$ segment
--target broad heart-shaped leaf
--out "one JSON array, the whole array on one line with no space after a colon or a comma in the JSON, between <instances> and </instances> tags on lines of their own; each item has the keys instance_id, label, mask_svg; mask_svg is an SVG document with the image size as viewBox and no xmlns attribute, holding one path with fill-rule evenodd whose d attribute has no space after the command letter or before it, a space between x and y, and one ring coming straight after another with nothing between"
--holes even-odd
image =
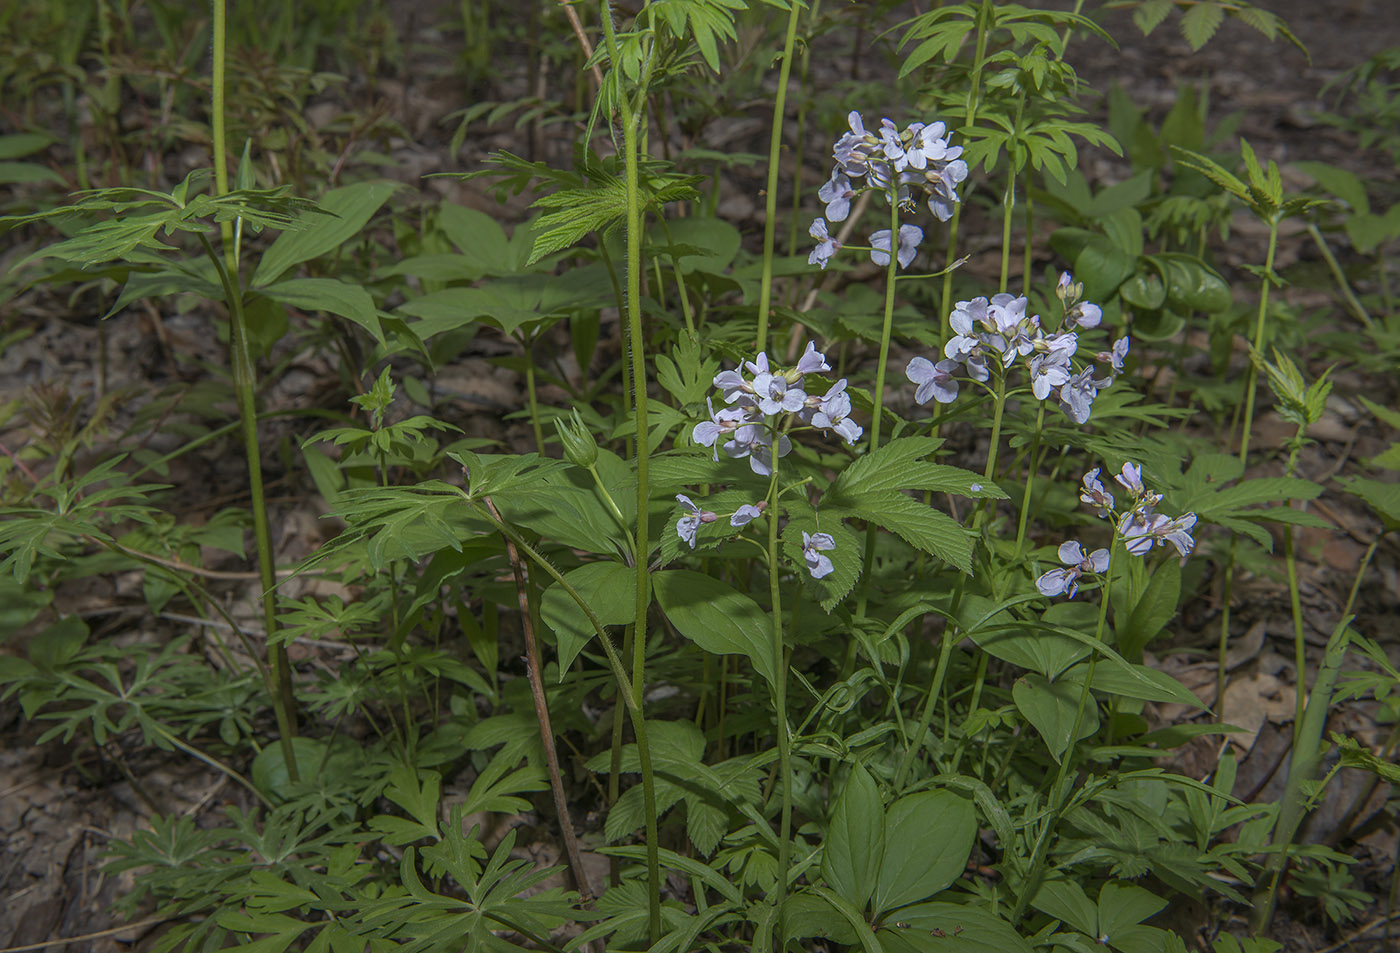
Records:
<instances>
[{"instance_id":1,"label":"broad heart-shaped leaf","mask_svg":"<svg viewBox=\"0 0 1400 953\"><path fill-rule=\"evenodd\" d=\"M1233 298L1229 284L1217 273L1197 257L1183 253L1163 252L1148 259L1157 267L1165 285L1167 302L1177 311L1223 312L1232 306Z\"/></svg>"},{"instance_id":2,"label":"broad heart-shaped leaf","mask_svg":"<svg viewBox=\"0 0 1400 953\"><path fill-rule=\"evenodd\" d=\"M346 241L359 234L374 214L400 185L385 181L359 183L330 191L319 202L320 207L331 214L309 214L302 220L306 227L281 234L263 255L253 275L251 286L257 288L273 283L292 267L333 251Z\"/></svg>"},{"instance_id":3,"label":"broad heart-shaped leaf","mask_svg":"<svg viewBox=\"0 0 1400 953\"><path fill-rule=\"evenodd\" d=\"M682 635L709 653L745 655L751 660L756 671L771 685L775 684L778 662L774 655L771 620L768 613L749 597L717 579L690 570L667 570L652 575L653 594L670 621Z\"/></svg>"},{"instance_id":4,"label":"broad heart-shaped leaf","mask_svg":"<svg viewBox=\"0 0 1400 953\"><path fill-rule=\"evenodd\" d=\"M855 461L842 472L823 499L823 508L835 516L854 516L874 522L899 535L911 545L940 558L970 574L972 547L971 534L947 515L905 494L903 490L926 490L955 493L971 497L1005 498L1004 491L975 473L954 467L930 463L923 459L942 443L934 438L909 437L892 440L883 447Z\"/></svg>"},{"instance_id":5,"label":"broad heart-shaped leaf","mask_svg":"<svg viewBox=\"0 0 1400 953\"><path fill-rule=\"evenodd\" d=\"M386 343L379 319L379 313L370 294L361 286L335 279L334 278L295 278L277 282L259 289L260 293L276 301L308 311L324 311L346 318L370 333L381 346Z\"/></svg>"},{"instance_id":6,"label":"broad heart-shaped leaf","mask_svg":"<svg viewBox=\"0 0 1400 953\"><path fill-rule=\"evenodd\" d=\"M878 915L916 901L926 900L948 887L960 877L970 856L978 827L972 800L948 790L919 792L900 799L889 808L885 818L884 849L873 900L874 913Z\"/></svg>"},{"instance_id":7,"label":"broad heart-shaped leaf","mask_svg":"<svg viewBox=\"0 0 1400 953\"><path fill-rule=\"evenodd\" d=\"M581 566L564 575L564 579L577 591L603 625L626 625L635 621L636 575L633 569L619 562L601 561ZM596 633L586 614L569 594L556 581L545 593L541 602L540 613L544 622L554 631L557 641L559 675L561 682L579 652Z\"/></svg>"},{"instance_id":8,"label":"broad heart-shaped leaf","mask_svg":"<svg viewBox=\"0 0 1400 953\"><path fill-rule=\"evenodd\" d=\"M569 311L596 308L612 299L612 287L605 268L599 264L571 270L560 276L515 275L497 279L472 288L448 288L415 298L397 307L397 312L422 319L410 327L421 340L462 327L474 321L489 323L510 335L529 323L563 318Z\"/></svg>"},{"instance_id":9,"label":"broad heart-shaped leaf","mask_svg":"<svg viewBox=\"0 0 1400 953\"><path fill-rule=\"evenodd\" d=\"M1097 704L1092 695L1086 701L1078 738L1071 738L1078 705L1083 688L1082 683L1064 677L1052 683L1037 673L1030 673L1016 680L1013 686L1013 699L1017 708L1043 738L1056 762L1060 761L1073 742L1097 732L1099 724Z\"/></svg>"},{"instance_id":10,"label":"broad heart-shaped leaf","mask_svg":"<svg viewBox=\"0 0 1400 953\"><path fill-rule=\"evenodd\" d=\"M822 853L822 875L829 886L855 909L863 911L876 888L881 868L885 842L885 814L878 787L864 767L858 764L852 770L843 790L834 806Z\"/></svg>"},{"instance_id":11,"label":"broad heart-shaped leaf","mask_svg":"<svg viewBox=\"0 0 1400 953\"><path fill-rule=\"evenodd\" d=\"M877 936L885 953L1034 953L1033 947L1007 922L978 906L944 902L929 902L900 910L897 923L879 930Z\"/></svg>"}]
</instances>

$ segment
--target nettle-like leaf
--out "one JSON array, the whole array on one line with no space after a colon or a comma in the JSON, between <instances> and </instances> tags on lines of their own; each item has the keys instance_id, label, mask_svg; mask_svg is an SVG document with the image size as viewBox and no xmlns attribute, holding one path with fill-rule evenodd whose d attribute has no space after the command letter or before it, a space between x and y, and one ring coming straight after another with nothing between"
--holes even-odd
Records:
<instances>
[{"instance_id":1,"label":"nettle-like leaf","mask_svg":"<svg viewBox=\"0 0 1400 953\"><path fill-rule=\"evenodd\" d=\"M158 238L179 232L206 233L212 230L210 223L240 220L253 231L269 228L288 230L300 227L305 214L323 210L311 201L290 195L290 185L265 190L239 189L220 196L188 194L212 176L209 170L194 170L169 194L153 190L123 187L80 192L74 204L30 215L0 217L0 223L26 224L42 221L61 222L75 217L90 218L109 212L112 217L81 228L74 236L34 252L15 267L43 258L56 258L86 267L128 258L141 249L162 253L174 250Z\"/></svg>"},{"instance_id":2,"label":"nettle-like leaf","mask_svg":"<svg viewBox=\"0 0 1400 953\"><path fill-rule=\"evenodd\" d=\"M1289 477L1270 477L1247 480L1227 486L1241 476L1243 469L1237 458L1226 454L1198 454L1185 476L1174 504L1184 511L1194 512L1201 521L1213 523L1251 538L1267 551L1272 552L1272 537L1259 523L1274 522L1327 529L1330 524L1310 512L1287 506L1290 501L1307 501L1315 498L1323 491L1321 486L1305 479Z\"/></svg>"},{"instance_id":3,"label":"nettle-like leaf","mask_svg":"<svg viewBox=\"0 0 1400 953\"><path fill-rule=\"evenodd\" d=\"M885 446L851 463L833 483L822 501L823 516L842 518L853 517L873 522L895 533L916 548L936 556L968 573L972 571L972 539L969 532L947 515L906 494L906 489L953 493L973 498L1005 499L1007 495L991 481L961 468L932 463L926 459L942 442L936 438L910 437L892 440Z\"/></svg>"},{"instance_id":4,"label":"nettle-like leaf","mask_svg":"<svg viewBox=\"0 0 1400 953\"><path fill-rule=\"evenodd\" d=\"M1238 20L1254 29L1271 41L1282 36L1307 56L1307 48L1288 27L1282 18L1245 0L1112 0L1106 5L1110 9L1132 8L1134 24L1147 36L1165 21L1172 12L1180 11L1182 16L1181 33L1195 52L1201 49L1215 34L1226 16Z\"/></svg>"}]
</instances>

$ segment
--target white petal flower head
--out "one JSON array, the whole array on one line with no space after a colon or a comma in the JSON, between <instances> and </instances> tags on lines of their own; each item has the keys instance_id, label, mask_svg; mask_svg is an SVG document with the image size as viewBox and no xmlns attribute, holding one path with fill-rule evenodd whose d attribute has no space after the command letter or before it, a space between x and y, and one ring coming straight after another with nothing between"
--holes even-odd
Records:
<instances>
[{"instance_id":1,"label":"white petal flower head","mask_svg":"<svg viewBox=\"0 0 1400 953\"><path fill-rule=\"evenodd\" d=\"M1086 555L1078 541L1065 541L1058 549L1058 557L1066 564L1064 568L1049 570L1037 579L1037 587L1042 594L1051 597L1067 592L1071 600L1077 593L1080 576L1089 572L1100 574L1106 572L1109 564L1109 551L1102 548Z\"/></svg>"},{"instance_id":2,"label":"white petal flower head","mask_svg":"<svg viewBox=\"0 0 1400 953\"><path fill-rule=\"evenodd\" d=\"M745 526L750 522L762 515L763 509L767 506L767 501L761 501L757 504L745 504L739 507L730 519L731 526L737 528Z\"/></svg>"},{"instance_id":3,"label":"white petal flower head","mask_svg":"<svg viewBox=\"0 0 1400 953\"><path fill-rule=\"evenodd\" d=\"M1114 479L1136 499L1145 495L1147 491L1143 482L1141 466L1130 462L1125 462L1122 467L1120 473L1115 475Z\"/></svg>"},{"instance_id":4,"label":"white petal flower head","mask_svg":"<svg viewBox=\"0 0 1400 953\"><path fill-rule=\"evenodd\" d=\"M1180 517L1170 521L1158 531L1161 538L1175 547L1183 560L1192 552L1195 542L1191 532L1197 521L1195 513L1188 513Z\"/></svg>"},{"instance_id":5,"label":"white petal flower head","mask_svg":"<svg viewBox=\"0 0 1400 953\"><path fill-rule=\"evenodd\" d=\"M798 412L805 406L806 394L799 386L789 384L786 378L782 374L762 373L754 378L753 387L759 410L766 415L774 415L785 412Z\"/></svg>"},{"instance_id":6,"label":"white petal flower head","mask_svg":"<svg viewBox=\"0 0 1400 953\"><path fill-rule=\"evenodd\" d=\"M941 360L936 364L922 357L914 357L906 368L906 377L918 386L915 395L916 403L922 405L933 399L940 403L950 403L957 398L959 385L953 374L960 366L958 362L950 359Z\"/></svg>"},{"instance_id":7,"label":"white petal flower head","mask_svg":"<svg viewBox=\"0 0 1400 953\"><path fill-rule=\"evenodd\" d=\"M1106 517L1115 505L1115 499L1098 478L1101 469L1096 467L1086 473L1082 479L1081 501L1095 507L1100 517Z\"/></svg>"},{"instance_id":8,"label":"white petal flower head","mask_svg":"<svg viewBox=\"0 0 1400 953\"><path fill-rule=\"evenodd\" d=\"M849 417L852 407L849 395L845 391L847 384L846 378L842 378L833 384L822 398L810 422L817 429L830 430L841 436L851 445L863 434L863 429Z\"/></svg>"},{"instance_id":9,"label":"white petal flower head","mask_svg":"<svg viewBox=\"0 0 1400 953\"><path fill-rule=\"evenodd\" d=\"M803 375L817 373L823 373L831 370L823 353L816 351L815 344L809 341L804 352L798 361L795 367L796 374Z\"/></svg>"},{"instance_id":10,"label":"white petal flower head","mask_svg":"<svg viewBox=\"0 0 1400 953\"><path fill-rule=\"evenodd\" d=\"M717 373L713 380L713 385L721 390L726 403L737 403L741 397L751 397L752 388L739 371L735 370L728 370Z\"/></svg>"},{"instance_id":11,"label":"white petal flower head","mask_svg":"<svg viewBox=\"0 0 1400 953\"><path fill-rule=\"evenodd\" d=\"M1067 330L1079 327L1090 329L1098 327L1102 319L1102 309L1097 305L1086 302L1082 302L1075 305L1067 311L1063 326Z\"/></svg>"},{"instance_id":12,"label":"white petal flower head","mask_svg":"<svg viewBox=\"0 0 1400 953\"><path fill-rule=\"evenodd\" d=\"M683 494L676 494L676 500L690 512L680 518L677 523L677 532L680 539L688 543L693 550L696 546L696 535L701 524L715 521L718 517L714 513L700 508L688 497Z\"/></svg>"},{"instance_id":13,"label":"white petal flower head","mask_svg":"<svg viewBox=\"0 0 1400 953\"><path fill-rule=\"evenodd\" d=\"M1036 398L1043 401L1049 398L1054 389L1068 382L1071 377L1069 355L1059 351L1051 351L1046 353L1033 355L1028 363L1028 367L1032 380L1032 390Z\"/></svg>"},{"instance_id":14,"label":"white petal flower head","mask_svg":"<svg viewBox=\"0 0 1400 953\"><path fill-rule=\"evenodd\" d=\"M896 254L900 267L907 268L913 261L923 237L922 229L913 225L900 225L898 247ZM870 235L871 259L876 265L885 266L890 262L891 233L888 228Z\"/></svg>"},{"instance_id":15,"label":"white petal flower head","mask_svg":"<svg viewBox=\"0 0 1400 953\"><path fill-rule=\"evenodd\" d=\"M1098 389L1093 378L1093 368L1090 367L1072 377L1060 387L1059 396L1062 409L1076 424L1084 424L1090 419L1093 401L1097 395Z\"/></svg>"},{"instance_id":16,"label":"white petal flower head","mask_svg":"<svg viewBox=\"0 0 1400 953\"><path fill-rule=\"evenodd\" d=\"M829 236L826 221L820 217L815 219L809 230L809 235L819 242L809 254L808 265L817 264L824 270L828 263L843 246L841 242Z\"/></svg>"},{"instance_id":17,"label":"white petal flower head","mask_svg":"<svg viewBox=\"0 0 1400 953\"><path fill-rule=\"evenodd\" d=\"M855 194L847 175L838 168L833 170L832 177L818 190L818 197L825 205L825 216L833 222L843 222L849 215L851 199Z\"/></svg>"},{"instance_id":18,"label":"white petal flower head","mask_svg":"<svg viewBox=\"0 0 1400 953\"><path fill-rule=\"evenodd\" d=\"M803 549L805 562L813 578L820 579L832 572L834 568L833 564L827 556L822 555L822 551L835 550L835 541L830 534L823 533L809 534L803 531Z\"/></svg>"}]
</instances>

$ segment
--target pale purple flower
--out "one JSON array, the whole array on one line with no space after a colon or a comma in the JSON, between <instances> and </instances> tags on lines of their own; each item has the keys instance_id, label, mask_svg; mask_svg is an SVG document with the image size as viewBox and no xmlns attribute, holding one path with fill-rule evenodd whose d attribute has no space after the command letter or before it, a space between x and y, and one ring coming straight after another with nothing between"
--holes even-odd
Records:
<instances>
[{"instance_id":1,"label":"pale purple flower","mask_svg":"<svg viewBox=\"0 0 1400 953\"><path fill-rule=\"evenodd\" d=\"M804 407L807 395L800 387L788 383L786 377L780 374L760 373L754 378L752 385L758 408L764 415L774 415L785 412L798 412Z\"/></svg>"},{"instance_id":2,"label":"pale purple flower","mask_svg":"<svg viewBox=\"0 0 1400 953\"><path fill-rule=\"evenodd\" d=\"M809 341L804 352L795 366L795 371L800 375L826 372L831 370L823 353L816 351L815 344Z\"/></svg>"},{"instance_id":3,"label":"pale purple flower","mask_svg":"<svg viewBox=\"0 0 1400 953\"><path fill-rule=\"evenodd\" d=\"M1081 501L1095 507L1098 515L1105 518L1116 504L1114 498L1099 479L1100 468L1096 467L1086 473L1082 479Z\"/></svg>"},{"instance_id":4,"label":"pale purple flower","mask_svg":"<svg viewBox=\"0 0 1400 953\"><path fill-rule=\"evenodd\" d=\"M698 445L715 448L714 458L717 462L719 449L717 442L720 436L733 432L747 422L747 408L724 408L717 412L713 408L712 400L707 397L707 405L712 419L696 424L692 432L692 439Z\"/></svg>"},{"instance_id":5,"label":"pale purple flower","mask_svg":"<svg viewBox=\"0 0 1400 953\"><path fill-rule=\"evenodd\" d=\"M908 167L922 172L931 163L953 158L961 154L961 148L951 150L945 138L946 126L944 122L938 121L931 124L913 123L907 128L912 135L911 145L904 151Z\"/></svg>"},{"instance_id":6,"label":"pale purple flower","mask_svg":"<svg viewBox=\"0 0 1400 953\"><path fill-rule=\"evenodd\" d=\"M916 256L918 247L923 237L922 229L913 225L906 224L900 226L898 245L896 256L900 266L906 268L910 265ZM890 261L891 233L889 229L884 229L870 235L871 259L875 264L882 266L888 265Z\"/></svg>"},{"instance_id":7,"label":"pale purple flower","mask_svg":"<svg viewBox=\"0 0 1400 953\"><path fill-rule=\"evenodd\" d=\"M825 217L834 223L844 221L849 215L851 198L855 195L848 176L839 169L834 169L831 178L818 190L818 197L825 205Z\"/></svg>"},{"instance_id":8,"label":"pale purple flower","mask_svg":"<svg viewBox=\"0 0 1400 953\"><path fill-rule=\"evenodd\" d=\"M678 520L676 528L679 538L688 543L693 550L696 546L696 535L701 524L714 522L718 518L716 514L710 511L702 509L683 494L676 494L676 500L690 512Z\"/></svg>"},{"instance_id":9,"label":"pale purple flower","mask_svg":"<svg viewBox=\"0 0 1400 953\"><path fill-rule=\"evenodd\" d=\"M935 364L922 357L914 357L909 363L906 369L906 377L912 382L918 385L915 395L916 403L922 405L931 398L940 403L950 403L957 398L959 384L952 374L960 367L957 361L949 359L942 360Z\"/></svg>"},{"instance_id":10,"label":"pale purple flower","mask_svg":"<svg viewBox=\"0 0 1400 953\"><path fill-rule=\"evenodd\" d=\"M753 361L745 361L744 366L749 372L756 375L770 373L770 363L765 352L760 352Z\"/></svg>"},{"instance_id":11,"label":"pale purple flower","mask_svg":"<svg viewBox=\"0 0 1400 953\"><path fill-rule=\"evenodd\" d=\"M1063 298L1073 285L1073 277L1071 273L1067 272L1062 272L1057 284L1057 295Z\"/></svg>"},{"instance_id":12,"label":"pale purple flower","mask_svg":"<svg viewBox=\"0 0 1400 953\"><path fill-rule=\"evenodd\" d=\"M845 391L847 384L846 378L842 378L833 384L820 401L818 408L811 418L811 424L818 429L833 431L845 439L848 444L854 444L863 433L863 429L849 417L852 407L849 396Z\"/></svg>"},{"instance_id":13,"label":"pale purple flower","mask_svg":"<svg viewBox=\"0 0 1400 953\"><path fill-rule=\"evenodd\" d=\"M1092 404L1097 394L1098 388L1093 376L1093 368L1090 367L1072 377L1060 387L1059 396L1061 407L1070 418L1078 424L1086 423L1091 415Z\"/></svg>"},{"instance_id":14,"label":"pale purple flower","mask_svg":"<svg viewBox=\"0 0 1400 953\"><path fill-rule=\"evenodd\" d=\"M1140 499L1148 493L1142 479L1142 473L1141 466L1130 462L1125 462L1122 467L1120 473L1114 475L1114 479L1136 499Z\"/></svg>"},{"instance_id":15,"label":"pale purple flower","mask_svg":"<svg viewBox=\"0 0 1400 953\"><path fill-rule=\"evenodd\" d=\"M940 162L930 166L923 174L925 187L927 194L927 206L932 214L940 221L945 222L951 219L955 206L960 200L956 190L957 185L965 180L969 171L966 162L960 159L954 161ZM948 150L948 155L961 154L961 147L955 147Z\"/></svg>"},{"instance_id":16,"label":"pale purple flower","mask_svg":"<svg viewBox=\"0 0 1400 953\"><path fill-rule=\"evenodd\" d=\"M1169 518L1163 515L1136 510L1128 512L1119 520L1118 531L1124 541L1126 550L1129 554L1140 556L1144 555L1161 542L1160 535L1162 530L1172 522Z\"/></svg>"},{"instance_id":17,"label":"pale purple flower","mask_svg":"<svg viewBox=\"0 0 1400 953\"><path fill-rule=\"evenodd\" d=\"M1067 331L1076 327L1081 327L1090 329L1098 327L1102 319L1102 309L1097 305L1086 302L1080 302L1071 307L1066 313L1063 326Z\"/></svg>"},{"instance_id":18,"label":"pale purple flower","mask_svg":"<svg viewBox=\"0 0 1400 953\"><path fill-rule=\"evenodd\" d=\"M820 579L832 572L834 568L830 558L820 553L835 549L835 541L830 534L823 533L809 534L803 531L803 551L806 564L813 578Z\"/></svg>"},{"instance_id":19,"label":"pale purple flower","mask_svg":"<svg viewBox=\"0 0 1400 953\"><path fill-rule=\"evenodd\" d=\"M879 134L879 144L884 157L896 172L902 171L907 165L906 153L897 128L891 120L884 118L881 122L881 126Z\"/></svg>"},{"instance_id":20,"label":"pale purple flower","mask_svg":"<svg viewBox=\"0 0 1400 953\"><path fill-rule=\"evenodd\" d=\"M738 370L726 370L718 373L713 379L713 385L721 390L726 403L734 403L751 392L750 386Z\"/></svg>"},{"instance_id":21,"label":"pale purple flower","mask_svg":"<svg viewBox=\"0 0 1400 953\"><path fill-rule=\"evenodd\" d=\"M1163 540L1170 543L1177 549L1180 556L1184 559L1190 554L1194 547L1194 540L1190 532L1198 521L1195 513L1188 513L1171 521L1165 526L1160 528L1160 535Z\"/></svg>"},{"instance_id":22,"label":"pale purple flower","mask_svg":"<svg viewBox=\"0 0 1400 953\"><path fill-rule=\"evenodd\" d=\"M809 230L809 235L817 240L818 244L809 254L808 265L817 264L824 270L830 260L843 246L841 242L829 236L826 221L819 217L812 224Z\"/></svg>"},{"instance_id":23,"label":"pale purple flower","mask_svg":"<svg viewBox=\"0 0 1400 953\"><path fill-rule=\"evenodd\" d=\"M1097 355L1097 359L1110 365L1114 374L1121 374L1124 369L1124 362L1130 346L1130 339L1126 335L1116 340L1110 351L1101 352Z\"/></svg>"},{"instance_id":24,"label":"pale purple flower","mask_svg":"<svg viewBox=\"0 0 1400 953\"><path fill-rule=\"evenodd\" d=\"M732 439L723 446L724 451L731 457L736 459L748 457L752 472L764 476L772 474L772 441L766 428L758 425L748 425L739 428ZM780 458L787 455L791 449L791 440L785 435L781 435L778 442L778 454Z\"/></svg>"},{"instance_id":25,"label":"pale purple flower","mask_svg":"<svg viewBox=\"0 0 1400 953\"><path fill-rule=\"evenodd\" d=\"M1032 391L1037 399L1044 401L1051 395L1052 391L1068 382L1072 378L1069 352L1057 350L1047 352L1034 354L1028 363L1028 367L1032 381Z\"/></svg>"},{"instance_id":26,"label":"pale purple flower","mask_svg":"<svg viewBox=\"0 0 1400 953\"><path fill-rule=\"evenodd\" d=\"M1108 569L1110 553L1106 548L1086 554L1078 541L1065 541L1058 549L1058 555L1061 561L1067 565L1063 568L1049 570L1038 578L1036 584L1040 592L1047 597L1057 596L1068 591L1069 598L1073 599L1077 592L1080 577L1087 572L1102 574Z\"/></svg>"},{"instance_id":27,"label":"pale purple flower","mask_svg":"<svg viewBox=\"0 0 1400 953\"><path fill-rule=\"evenodd\" d=\"M739 507L730 518L731 526L737 528L742 527L762 515L763 509L767 506L767 501L761 501L757 504L745 504Z\"/></svg>"}]
</instances>

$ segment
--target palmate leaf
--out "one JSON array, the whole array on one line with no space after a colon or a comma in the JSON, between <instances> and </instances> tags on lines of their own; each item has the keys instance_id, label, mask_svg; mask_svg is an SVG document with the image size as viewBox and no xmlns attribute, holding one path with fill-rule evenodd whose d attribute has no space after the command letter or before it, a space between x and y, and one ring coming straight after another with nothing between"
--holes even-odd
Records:
<instances>
[{"instance_id":1,"label":"palmate leaf","mask_svg":"<svg viewBox=\"0 0 1400 953\"><path fill-rule=\"evenodd\" d=\"M74 204L26 216L0 217L0 223L27 224L42 221L60 221L76 216L90 218L109 211L113 216L83 228L75 236L34 252L15 267L44 258L57 258L86 267L130 257L141 248L161 253L173 250L157 236L168 237L176 232L210 232L210 223L240 219L254 231L266 227L285 230L297 228L306 213L320 210L315 203L290 195L290 185L266 190L242 189L221 196L199 195L188 199L188 193L209 178L209 170L195 170L169 194L146 189L118 188L75 193L78 199Z\"/></svg>"},{"instance_id":2,"label":"palmate leaf","mask_svg":"<svg viewBox=\"0 0 1400 953\"><path fill-rule=\"evenodd\" d=\"M969 532L945 514L904 493L905 489L953 493L974 498L1006 499L1006 494L990 481L968 470L928 462L925 458L942 443L935 438L911 437L893 440L884 447L855 461L837 478L823 500L823 513L841 518L854 517L871 521L895 533L916 548L936 556L966 572L971 572L972 541Z\"/></svg>"}]
</instances>

